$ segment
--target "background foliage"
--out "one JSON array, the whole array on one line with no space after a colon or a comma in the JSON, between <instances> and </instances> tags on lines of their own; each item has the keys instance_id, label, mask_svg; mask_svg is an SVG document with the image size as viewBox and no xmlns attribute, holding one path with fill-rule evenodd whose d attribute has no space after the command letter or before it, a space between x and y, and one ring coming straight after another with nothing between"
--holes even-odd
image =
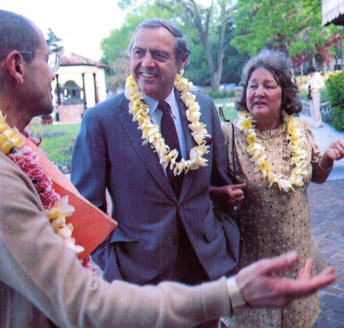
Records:
<instances>
[{"instance_id":1,"label":"background foliage","mask_svg":"<svg viewBox=\"0 0 344 328\"><path fill-rule=\"evenodd\" d=\"M339 73L331 74L327 80L326 85L330 102L332 109L330 117L330 123L336 128L340 130L344 130L344 72Z\"/></svg>"},{"instance_id":2,"label":"background foliage","mask_svg":"<svg viewBox=\"0 0 344 328\"><path fill-rule=\"evenodd\" d=\"M249 58L263 48L268 48L282 50L291 56L296 74L303 74L310 65L326 71L332 57L338 59L341 54L340 48L343 35L343 28L332 25L324 27L321 24L321 0L287 0L283 1L267 0L239 0L235 3L230 0L199 1L191 0L140 0L136 1L126 0L121 0L118 5L128 11L123 25L120 29L112 30L109 36L102 41L102 48L104 55L102 60L110 65L109 76L110 87L115 88L123 87L126 74L128 74L128 58L123 57L135 27L144 19L159 17L171 20L187 35L192 52L191 61L185 72L185 76L193 81L195 85L206 86L211 86L213 91L217 91L221 83L239 83L242 67Z\"/></svg>"}]
</instances>

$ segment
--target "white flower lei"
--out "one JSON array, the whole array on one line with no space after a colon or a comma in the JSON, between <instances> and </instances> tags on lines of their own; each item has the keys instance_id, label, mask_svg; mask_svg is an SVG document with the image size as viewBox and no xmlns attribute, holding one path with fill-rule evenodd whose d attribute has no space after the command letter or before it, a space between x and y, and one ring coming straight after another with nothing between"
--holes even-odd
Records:
<instances>
[{"instance_id":1,"label":"white flower lei","mask_svg":"<svg viewBox=\"0 0 344 328\"><path fill-rule=\"evenodd\" d=\"M292 185L300 187L304 185L304 179L307 175L307 164L306 159L307 153L302 147L303 139L301 131L297 126L297 122L294 116L290 115L283 111L283 118L287 125L288 136L287 137L291 142L293 146L293 151L290 164L295 166L292 170L289 178L286 178L281 175L276 176L273 165L268 162L264 146L257 142L257 137L254 127L254 121L250 113L246 112L240 112L237 124L238 128L245 134L247 143L248 144L247 151L252 162L254 163L258 170L262 172L263 176L267 178L269 182L269 187L271 187L273 183L277 184L280 190L287 192L291 190L295 191Z\"/></svg>"},{"instance_id":2,"label":"white flower lei","mask_svg":"<svg viewBox=\"0 0 344 328\"><path fill-rule=\"evenodd\" d=\"M197 145L191 149L189 155L190 159L186 161L183 157L178 163L176 160L179 152L175 149L171 150L162 137L158 126L152 122L148 113L149 107L142 102L143 94L139 90L138 86L132 74L126 79L125 95L129 102L129 111L133 116L133 121L138 121L138 129L142 131L143 144L150 143L152 149L157 152L161 163L164 163L165 169L169 164L169 168L174 171L174 175L180 175L183 171L185 174L190 170L195 170L202 166L207 166L207 159L203 157L209 152L209 147L206 143L205 138L209 136L206 129L206 125L199 121L201 115L199 105L195 100L195 95L189 92L193 85L186 79L182 77L182 74L177 74L174 85L180 93L180 97L187 108L186 113L187 120L191 123L188 125L191 131L191 134Z\"/></svg>"}]
</instances>

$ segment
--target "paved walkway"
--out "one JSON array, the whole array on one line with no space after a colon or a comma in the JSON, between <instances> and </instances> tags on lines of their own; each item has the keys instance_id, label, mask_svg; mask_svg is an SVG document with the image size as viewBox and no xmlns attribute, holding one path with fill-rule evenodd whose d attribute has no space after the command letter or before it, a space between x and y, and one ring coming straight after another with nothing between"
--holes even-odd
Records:
<instances>
[{"instance_id":1,"label":"paved walkway","mask_svg":"<svg viewBox=\"0 0 344 328\"><path fill-rule=\"evenodd\" d=\"M339 131L335 129L326 123L325 122L323 128L312 128L314 135L316 141L322 153L324 153L326 149L332 141L339 139L344 139L344 131ZM337 179L344 179L344 159L338 160L340 161L335 161L333 169L328 179L330 180ZM302 117L306 119L310 127L312 127L312 121L309 116L303 115Z\"/></svg>"},{"instance_id":2,"label":"paved walkway","mask_svg":"<svg viewBox=\"0 0 344 328\"><path fill-rule=\"evenodd\" d=\"M312 183L308 189L308 194L312 215L311 219L314 233L320 249L327 264L334 267L338 278L337 282L326 288L320 292L321 308L322 310L315 326L317 328L344 328L344 202L343 198L344 192L344 179L338 180L329 180L321 185Z\"/></svg>"},{"instance_id":3,"label":"paved walkway","mask_svg":"<svg viewBox=\"0 0 344 328\"><path fill-rule=\"evenodd\" d=\"M320 292L321 308L322 309L314 328L344 328L344 159L334 163L334 168L325 184L318 184L312 183L308 189L308 194L312 215L311 219L314 233L319 245L321 251L327 264L335 268L338 278L337 282L326 288ZM323 153L329 144L336 139L344 139L344 133L338 131L324 123L324 127L317 129L312 129L315 139ZM304 116L311 126L311 117Z\"/></svg>"}]
</instances>

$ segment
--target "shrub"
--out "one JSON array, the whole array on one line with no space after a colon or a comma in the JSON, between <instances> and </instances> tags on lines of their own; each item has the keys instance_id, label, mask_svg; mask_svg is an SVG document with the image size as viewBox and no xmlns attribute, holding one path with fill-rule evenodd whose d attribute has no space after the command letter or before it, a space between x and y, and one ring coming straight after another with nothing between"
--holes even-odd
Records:
<instances>
[{"instance_id":1,"label":"shrub","mask_svg":"<svg viewBox=\"0 0 344 328\"><path fill-rule=\"evenodd\" d=\"M236 97L236 90L233 88L229 90L229 97L232 98Z\"/></svg>"},{"instance_id":2,"label":"shrub","mask_svg":"<svg viewBox=\"0 0 344 328\"><path fill-rule=\"evenodd\" d=\"M215 91L211 90L210 92L209 90L209 95L213 98L215 99L220 98L228 98L229 96L229 91L225 90L219 90Z\"/></svg>"},{"instance_id":3,"label":"shrub","mask_svg":"<svg viewBox=\"0 0 344 328\"><path fill-rule=\"evenodd\" d=\"M326 82L327 91L330 103L332 108L331 115L332 125L336 128L340 130L344 130L344 71L339 73L331 74Z\"/></svg>"},{"instance_id":4,"label":"shrub","mask_svg":"<svg viewBox=\"0 0 344 328\"><path fill-rule=\"evenodd\" d=\"M332 118L332 124L336 129L340 130L344 130L344 106L337 106L339 107L334 107L331 112Z\"/></svg>"},{"instance_id":5,"label":"shrub","mask_svg":"<svg viewBox=\"0 0 344 328\"><path fill-rule=\"evenodd\" d=\"M327 79L326 84L327 90L330 103L332 107L340 106L344 106L344 72L333 74Z\"/></svg>"}]
</instances>

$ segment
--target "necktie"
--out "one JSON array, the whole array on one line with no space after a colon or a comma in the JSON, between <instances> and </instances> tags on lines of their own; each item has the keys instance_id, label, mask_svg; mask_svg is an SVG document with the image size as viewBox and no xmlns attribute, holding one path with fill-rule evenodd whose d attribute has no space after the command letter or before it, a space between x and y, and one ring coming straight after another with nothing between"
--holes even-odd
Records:
<instances>
[{"instance_id":1,"label":"necktie","mask_svg":"<svg viewBox=\"0 0 344 328\"><path fill-rule=\"evenodd\" d=\"M165 140L165 143L169 146L171 150L175 149L178 150L178 154L177 161L181 160L181 153L176 128L172 116L170 107L168 103L164 101L160 101L158 105L158 109L162 111L163 115L162 116L161 123L160 127L162 136ZM183 175L175 176L172 170L171 171L168 166L166 169L169 180L173 189L178 197L181 187Z\"/></svg>"}]
</instances>

